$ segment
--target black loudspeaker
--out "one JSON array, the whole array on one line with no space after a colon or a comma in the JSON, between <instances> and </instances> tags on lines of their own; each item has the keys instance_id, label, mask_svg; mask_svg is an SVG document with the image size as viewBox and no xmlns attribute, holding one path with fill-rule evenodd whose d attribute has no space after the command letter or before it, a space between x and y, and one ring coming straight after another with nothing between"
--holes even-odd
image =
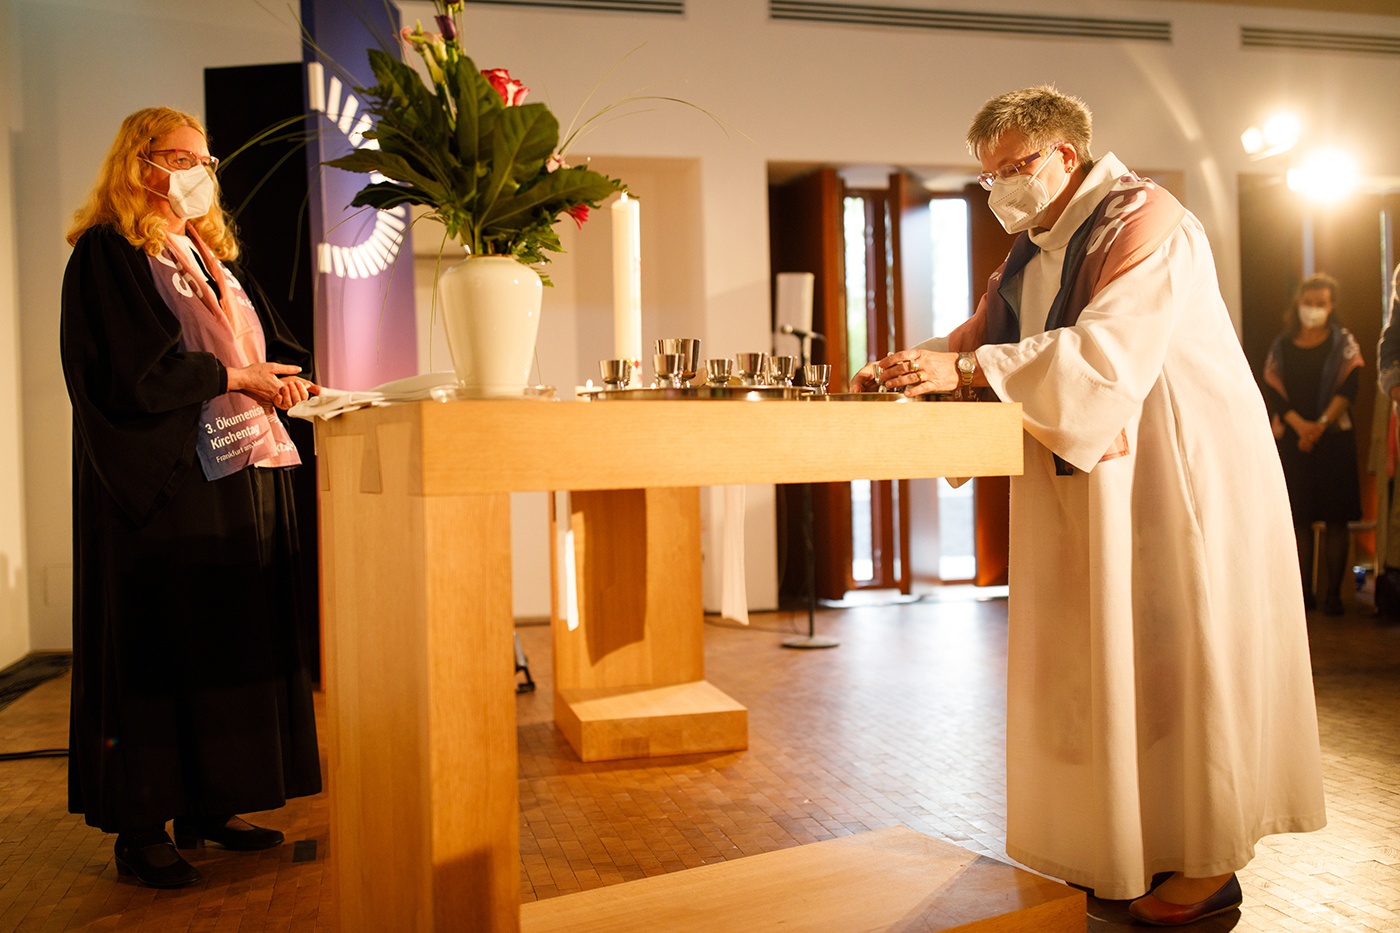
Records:
<instances>
[{"instance_id":1,"label":"black loudspeaker","mask_svg":"<svg viewBox=\"0 0 1400 933\"><path fill-rule=\"evenodd\" d=\"M277 124L305 115L302 63L291 63L205 69L206 124L212 154L225 159L218 172L225 207L233 214L242 251L240 262L263 292L253 300L271 302L301 344L315 354L313 258L307 217L308 171L305 142L309 131L304 121L285 128L229 158L236 151ZM317 490L313 432L310 423L290 418L289 430L303 462L293 473L301 556L300 575L307 608L300 625L307 661L314 679L320 678L320 660Z\"/></svg>"}]
</instances>

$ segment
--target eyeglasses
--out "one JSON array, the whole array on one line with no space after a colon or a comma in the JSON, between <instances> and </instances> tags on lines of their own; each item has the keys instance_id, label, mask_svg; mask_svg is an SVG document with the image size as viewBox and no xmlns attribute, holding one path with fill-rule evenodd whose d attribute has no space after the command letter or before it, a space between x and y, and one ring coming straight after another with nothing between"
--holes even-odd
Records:
<instances>
[{"instance_id":1,"label":"eyeglasses","mask_svg":"<svg viewBox=\"0 0 1400 933\"><path fill-rule=\"evenodd\" d=\"M162 149L160 150L152 150L151 156L164 155L164 160L167 165L177 170L187 170L198 165L202 165L212 170L216 169L220 160L211 156L202 156L189 150L179 149Z\"/></svg>"},{"instance_id":2,"label":"eyeglasses","mask_svg":"<svg viewBox=\"0 0 1400 933\"><path fill-rule=\"evenodd\" d=\"M995 171L982 173L977 176L978 183L986 190L991 191L994 182L1001 180L1006 180L1020 173L1024 168L1043 156L1055 150L1065 143L1056 143L1036 151L1019 161L1004 164Z\"/></svg>"}]
</instances>

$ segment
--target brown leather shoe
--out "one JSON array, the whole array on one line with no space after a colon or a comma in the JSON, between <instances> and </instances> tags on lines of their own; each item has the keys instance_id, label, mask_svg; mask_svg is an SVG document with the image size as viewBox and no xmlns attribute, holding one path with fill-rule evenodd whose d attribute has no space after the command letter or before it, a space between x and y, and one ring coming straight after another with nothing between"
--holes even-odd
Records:
<instances>
[{"instance_id":1,"label":"brown leather shoe","mask_svg":"<svg viewBox=\"0 0 1400 933\"><path fill-rule=\"evenodd\" d=\"M1236 875L1232 874L1227 882L1216 892L1200 902L1187 905L1174 904L1160 899L1154 894L1149 894L1135 900L1128 906L1129 914L1136 920L1142 923L1159 926L1175 926L1187 924L1238 908L1242 903L1242 892Z\"/></svg>"}]
</instances>

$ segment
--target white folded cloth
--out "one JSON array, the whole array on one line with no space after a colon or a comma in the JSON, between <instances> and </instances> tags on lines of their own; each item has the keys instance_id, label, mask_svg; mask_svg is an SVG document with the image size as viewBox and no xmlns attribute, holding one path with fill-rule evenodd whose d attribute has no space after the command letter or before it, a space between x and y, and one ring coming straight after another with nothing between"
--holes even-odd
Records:
<instances>
[{"instance_id":1,"label":"white folded cloth","mask_svg":"<svg viewBox=\"0 0 1400 933\"><path fill-rule=\"evenodd\" d=\"M723 502L724 506L720 549L721 571L721 616L745 624L749 625L745 562L745 537L746 487L739 485L723 486Z\"/></svg>"},{"instance_id":2,"label":"white folded cloth","mask_svg":"<svg viewBox=\"0 0 1400 933\"><path fill-rule=\"evenodd\" d=\"M452 372L439 372L418 375L388 382L369 390L355 391L321 387L320 393L294 405L288 412L290 416L310 420L320 419L328 420L346 412L366 407L425 400L432 397L431 390L445 386L456 386L458 377Z\"/></svg>"}]
</instances>

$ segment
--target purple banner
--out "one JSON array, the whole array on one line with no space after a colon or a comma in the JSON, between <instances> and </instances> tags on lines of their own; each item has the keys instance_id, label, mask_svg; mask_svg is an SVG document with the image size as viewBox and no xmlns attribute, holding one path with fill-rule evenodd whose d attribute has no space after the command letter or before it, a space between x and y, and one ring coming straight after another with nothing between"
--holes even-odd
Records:
<instances>
[{"instance_id":1,"label":"purple banner","mask_svg":"<svg viewBox=\"0 0 1400 933\"><path fill-rule=\"evenodd\" d=\"M319 53L309 46L304 53L306 94L311 134L308 155L313 272L315 276L317 369L323 384L339 389L360 390L418 373L413 263L407 207L385 212L349 206L354 197L374 176L348 172L320 164L356 149L372 124L355 89L375 84L366 53L369 48L397 48L398 12L379 0L301 0L301 19Z\"/></svg>"}]
</instances>

